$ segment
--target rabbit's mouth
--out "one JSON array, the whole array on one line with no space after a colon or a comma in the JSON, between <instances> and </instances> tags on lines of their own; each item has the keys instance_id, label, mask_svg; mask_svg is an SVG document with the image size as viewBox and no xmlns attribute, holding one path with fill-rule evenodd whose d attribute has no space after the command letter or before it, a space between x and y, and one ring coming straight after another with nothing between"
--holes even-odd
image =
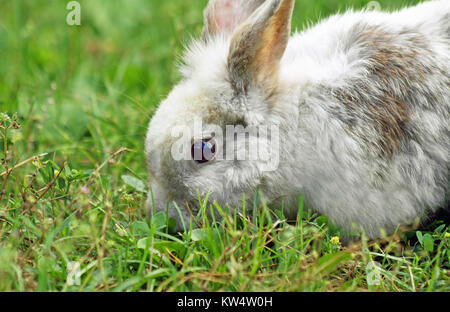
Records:
<instances>
[{"instance_id":1,"label":"rabbit's mouth","mask_svg":"<svg viewBox=\"0 0 450 312\"><path fill-rule=\"evenodd\" d=\"M198 201L194 199L180 199L179 194L186 194L186 190L182 191L184 192L173 190L173 193L156 179L152 179L146 205L147 212L152 216L159 212L167 213L168 217L176 221L175 231L182 232L185 228L189 228L191 219L195 219L200 210ZM173 194L178 194L178 196L173 196Z\"/></svg>"}]
</instances>

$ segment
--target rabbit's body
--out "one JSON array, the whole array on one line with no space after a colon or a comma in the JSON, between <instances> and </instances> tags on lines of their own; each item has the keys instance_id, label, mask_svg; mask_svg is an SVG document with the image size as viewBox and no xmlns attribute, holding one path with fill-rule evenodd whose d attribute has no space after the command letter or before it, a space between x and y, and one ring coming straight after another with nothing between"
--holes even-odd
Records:
<instances>
[{"instance_id":1,"label":"rabbit's body","mask_svg":"<svg viewBox=\"0 0 450 312\"><path fill-rule=\"evenodd\" d=\"M450 146L450 1L428 2L393 14L370 12L349 13L333 17L304 33L292 37L282 61L280 79L299 97L289 101L285 111L294 112L291 123L297 123L298 127L291 137L299 153L288 153L296 158L297 166L287 169L283 180L288 182L274 193L291 188L292 200L297 200L298 192L302 192L313 207L347 228L352 223L363 226L370 235L376 235L379 228L392 229L423 214L425 209L443 206L449 183L448 169Z\"/></svg>"},{"instance_id":2,"label":"rabbit's body","mask_svg":"<svg viewBox=\"0 0 450 312\"><path fill-rule=\"evenodd\" d=\"M206 13L205 40L194 43L186 56L182 72L185 78L174 90L152 120L147 141L150 174L156 208L163 210L167 201L193 204L197 199L197 189L203 194L210 191L210 198L239 209L243 193L251 194L256 188L260 189L272 207L280 207L283 201L286 216L295 216L299 194L303 194L308 204L317 211L328 216L343 229L350 230L353 224L363 228L370 237L378 236L381 228L391 232L397 226L411 221L446 204L449 190L450 120L450 1L432 1L395 13L365 12L350 12L332 17L312 28L289 38L277 37L256 45L251 39L265 40L285 27L283 18L287 19L293 1L268 0L240 26L223 33L211 31L222 24L213 5L230 5L230 0L214 0ZM169 159L170 150L162 145L172 146L174 140L166 130L179 124L191 127L195 117L199 117L206 123L203 132L207 134L209 125L243 124L249 127L264 125L278 125L280 133L279 165L276 171L264 171L259 161L220 161L200 166L192 165L190 160L176 162ZM265 1L252 0L249 5L253 10ZM271 17L263 28L258 30L269 11ZM178 219L178 211L171 209L171 216ZM183 219L188 220L187 210L182 210Z\"/></svg>"}]
</instances>

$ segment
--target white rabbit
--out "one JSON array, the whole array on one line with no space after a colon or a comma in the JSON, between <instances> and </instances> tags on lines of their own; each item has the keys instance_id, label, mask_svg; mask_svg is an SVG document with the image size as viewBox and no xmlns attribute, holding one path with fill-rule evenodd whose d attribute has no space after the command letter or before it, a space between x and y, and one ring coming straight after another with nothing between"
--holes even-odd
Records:
<instances>
[{"instance_id":1,"label":"white rabbit","mask_svg":"<svg viewBox=\"0 0 450 312\"><path fill-rule=\"evenodd\" d=\"M189 210L196 211L198 191L202 196L210 192L209 199L236 209L242 207L243 192L251 199L258 188L272 209L283 205L286 217L296 217L298 196L303 193L308 207L328 216L344 230L363 229L372 238L380 236L382 229L390 233L399 225L408 223L447 204L449 199L450 111L450 0L424 2L418 6L391 13L370 11L352 12L334 16L303 32L290 35L294 0L211 0L205 11L205 24L202 37L187 48L181 71L183 78L162 103L150 123L146 144L151 191L147 203L149 211L165 211L168 206L170 216L178 221L177 228L181 231L183 222L188 226ZM266 170L267 160L223 159L215 155L227 150L227 146L246 150L252 143L270 148L273 137L254 135L243 137L235 135L213 141L218 129L224 131L228 125L256 128L266 126L278 127L278 143L276 153L269 154L277 159L277 170ZM175 145L181 143L188 148L181 160L174 157ZM195 132L196 120L201 120L201 137L186 133ZM177 202L181 215L172 203ZM181 125L186 131L178 134ZM200 150L200 158L194 156Z\"/></svg>"}]
</instances>

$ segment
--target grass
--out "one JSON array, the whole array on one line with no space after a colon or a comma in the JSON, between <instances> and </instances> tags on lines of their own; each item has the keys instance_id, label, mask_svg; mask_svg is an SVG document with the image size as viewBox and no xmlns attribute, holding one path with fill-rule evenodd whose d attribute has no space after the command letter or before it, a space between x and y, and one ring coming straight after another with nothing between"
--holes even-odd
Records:
<instances>
[{"instance_id":1,"label":"grass","mask_svg":"<svg viewBox=\"0 0 450 312\"><path fill-rule=\"evenodd\" d=\"M437 222L427 230L406 232L383 240L369 242L364 238L350 247L344 247L339 240L339 232L322 216L303 210L301 197L299 201L300 218L294 223L286 223L281 212L270 212L262 201L253 207L245 207L241 215L227 213L226 208L208 204L199 198L200 211L198 217L186 226L186 231L179 235L171 232L172 222L160 213L150 220L143 212L147 186L143 144L147 124L159 102L179 79L174 61L181 52L182 44L201 32L202 10L207 1L190 0L142 1L138 0L82 1L82 26L66 26L66 0L35 1L15 0L0 2L0 113L0 159L0 291L366 291L450 291L450 230ZM361 9L367 2L359 0L298 0L294 20L298 29L349 6ZM368 278L375 277L366 267L373 261L380 263L379 285L369 285ZM209 209L217 209L225 218L219 222L210 222L204 217ZM383 8L399 8L405 1L379 1Z\"/></svg>"}]
</instances>

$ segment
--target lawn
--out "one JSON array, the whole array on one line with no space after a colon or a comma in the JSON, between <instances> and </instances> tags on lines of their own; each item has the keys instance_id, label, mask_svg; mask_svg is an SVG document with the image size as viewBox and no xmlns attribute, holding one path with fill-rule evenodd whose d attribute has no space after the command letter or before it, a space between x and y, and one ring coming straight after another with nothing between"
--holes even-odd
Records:
<instances>
[{"instance_id":1,"label":"lawn","mask_svg":"<svg viewBox=\"0 0 450 312\"><path fill-rule=\"evenodd\" d=\"M202 12L207 0L81 0L81 26L66 25L66 1L1 0L0 5L0 215L0 291L450 291L450 230L437 221L426 230L403 232L383 240L369 241L363 238L351 246L344 246L339 238L339 231L323 217L304 209L299 195L299 217L296 223L287 223L280 212L270 212L264 203L243 209L243 215L227 214L226 208L206 204L205 199L199 199L200 213L183 234L172 233L170 220L162 213L150 219L143 210L146 196L147 180L143 146L148 122L160 102L179 78L176 61L189 37L201 34ZM362 0L298 0L293 21L297 29L349 7L362 8L368 4ZM404 0L379 1L382 8L393 9L406 5ZM219 222L203 217L209 209L217 209L225 218Z\"/></svg>"}]
</instances>

